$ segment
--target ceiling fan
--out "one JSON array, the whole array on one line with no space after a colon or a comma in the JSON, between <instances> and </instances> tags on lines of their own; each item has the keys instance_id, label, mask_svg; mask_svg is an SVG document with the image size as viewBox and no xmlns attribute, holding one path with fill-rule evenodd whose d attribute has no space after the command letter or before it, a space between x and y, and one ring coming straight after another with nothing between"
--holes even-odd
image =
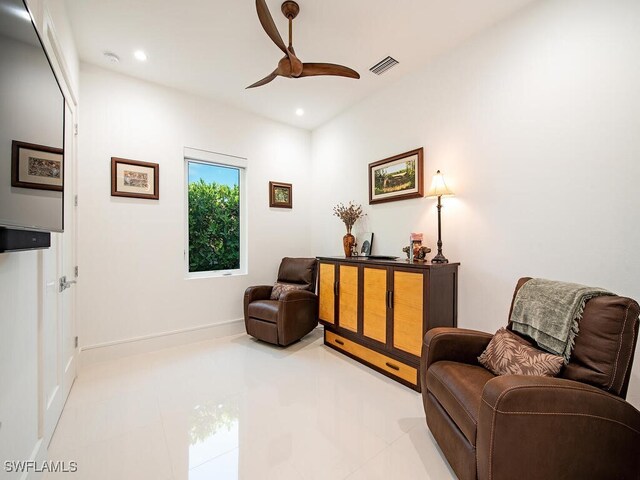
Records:
<instances>
[{"instance_id":1,"label":"ceiling fan","mask_svg":"<svg viewBox=\"0 0 640 480\"><path fill-rule=\"evenodd\" d=\"M256 7L259 20L267 34L285 55L278 63L277 67L270 75L245 88L253 88L267 84L279 76L290 78L298 78L312 76L331 75L359 79L360 75L354 70L345 66L327 63L302 63L296 55L292 43L292 20L298 15L300 8L296 1L288 0L281 5L281 11L289 21L289 43L288 48L281 37L266 4L266 0L256 0Z\"/></svg>"}]
</instances>

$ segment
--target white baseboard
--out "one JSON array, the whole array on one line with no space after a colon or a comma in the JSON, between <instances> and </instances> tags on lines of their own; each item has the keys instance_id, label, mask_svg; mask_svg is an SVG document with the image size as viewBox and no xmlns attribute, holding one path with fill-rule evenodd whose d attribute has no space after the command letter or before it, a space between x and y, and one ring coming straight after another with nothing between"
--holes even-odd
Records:
<instances>
[{"instance_id":1,"label":"white baseboard","mask_svg":"<svg viewBox=\"0 0 640 480\"><path fill-rule=\"evenodd\" d=\"M84 367L92 364L138 354L146 353L166 348L174 347L192 343L234 335L244 332L244 319L236 319L220 323L210 324L178 330L119 340L81 347L79 365L80 371Z\"/></svg>"}]
</instances>

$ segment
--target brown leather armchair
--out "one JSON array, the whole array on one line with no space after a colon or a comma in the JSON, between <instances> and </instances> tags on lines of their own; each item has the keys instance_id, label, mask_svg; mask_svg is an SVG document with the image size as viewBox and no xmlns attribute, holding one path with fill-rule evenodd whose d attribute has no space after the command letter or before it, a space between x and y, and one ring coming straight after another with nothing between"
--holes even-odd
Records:
<instances>
[{"instance_id":1,"label":"brown leather armchair","mask_svg":"<svg viewBox=\"0 0 640 480\"><path fill-rule=\"evenodd\" d=\"M429 428L459 479L640 479L640 412L625 400L638 332L639 304L628 298L616 296L600 296L587 301L571 358L557 378L515 375L495 376L479 364L477 359L492 338L491 334L464 329L436 328L429 331L424 338L420 372L424 407ZM516 287L516 291L530 278L521 278Z\"/></svg>"},{"instance_id":2,"label":"brown leather armchair","mask_svg":"<svg viewBox=\"0 0 640 480\"><path fill-rule=\"evenodd\" d=\"M287 258L282 259L278 274L277 282L297 285L299 289L288 291L281 296L279 300L270 300L273 286L266 285L249 287L245 292L244 299L244 314L246 330L248 334L258 339L277 345L286 346L300 339L313 330L318 324L318 298L316 293L317 262L315 258Z\"/></svg>"}]
</instances>

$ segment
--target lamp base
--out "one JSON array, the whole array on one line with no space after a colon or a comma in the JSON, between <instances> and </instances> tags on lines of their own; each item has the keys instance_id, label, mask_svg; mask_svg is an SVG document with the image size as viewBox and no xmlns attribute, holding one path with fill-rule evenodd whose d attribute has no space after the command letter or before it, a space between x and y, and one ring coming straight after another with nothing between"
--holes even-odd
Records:
<instances>
[{"instance_id":1,"label":"lamp base","mask_svg":"<svg viewBox=\"0 0 640 480\"><path fill-rule=\"evenodd\" d=\"M449 263L448 259L441 253L438 253L431 261L431 263L438 264L444 264Z\"/></svg>"}]
</instances>

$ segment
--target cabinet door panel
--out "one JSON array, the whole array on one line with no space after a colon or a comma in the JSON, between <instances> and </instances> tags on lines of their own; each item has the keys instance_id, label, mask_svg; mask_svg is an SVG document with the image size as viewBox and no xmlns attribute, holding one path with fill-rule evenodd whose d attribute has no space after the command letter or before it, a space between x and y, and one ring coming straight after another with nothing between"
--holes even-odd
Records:
<instances>
[{"instance_id":1,"label":"cabinet door panel","mask_svg":"<svg viewBox=\"0 0 640 480\"><path fill-rule=\"evenodd\" d=\"M394 347L417 356L421 355L423 324L423 287L424 277L422 273L413 273L395 270L394 275L393 310L393 330L394 334L393 341Z\"/></svg>"},{"instance_id":2,"label":"cabinet door panel","mask_svg":"<svg viewBox=\"0 0 640 480\"><path fill-rule=\"evenodd\" d=\"M335 323L335 269L334 264L320 263L319 298L319 319L329 323Z\"/></svg>"},{"instance_id":3,"label":"cabinet door panel","mask_svg":"<svg viewBox=\"0 0 640 480\"><path fill-rule=\"evenodd\" d=\"M354 266L348 266L340 265L339 288L339 326L357 333L358 303L358 267Z\"/></svg>"},{"instance_id":4,"label":"cabinet door panel","mask_svg":"<svg viewBox=\"0 0 640 480\"><path fill-rule=\"evenodd\" d=\"M386 301L387 289L387 273L386 269L369 268L364 267L363 322L363 334L367 337L378 341L382 343L386 343L387 314L387 305Z\"/></svg>"}]
</instances>

